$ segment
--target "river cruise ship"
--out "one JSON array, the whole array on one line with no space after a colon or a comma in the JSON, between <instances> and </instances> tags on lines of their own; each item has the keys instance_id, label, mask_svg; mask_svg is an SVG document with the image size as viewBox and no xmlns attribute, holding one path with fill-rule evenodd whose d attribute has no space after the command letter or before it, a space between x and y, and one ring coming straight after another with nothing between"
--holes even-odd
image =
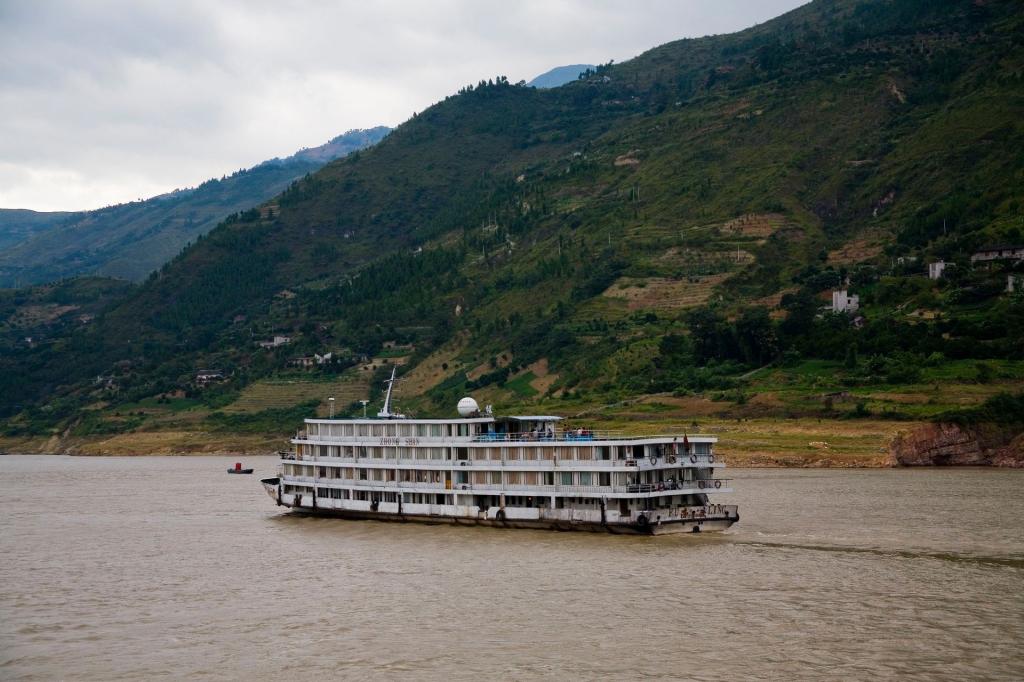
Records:
<instances>
[{"instance_id":1,"label":"river cruise ship","mask_svg":"<svg viewBox=\"0 0 1024 682\"><path fill-rule=\"evenodd\" d=\"M459 419L416 419L389 412L390 386L384 408L375 419L305 419L305 427L292 441L294 452L281 452L280 476L261 480L266 490L276 503L302 512L348 518L642 534L660 534L725 530L739 519L737 506L717 503L709 496L731 492L730 481L719 476L725 465L714 453L715 436L682 434L643 437L579 428L563 428L560 416L495 416L468 397L459 402Z\"/></svg>"}]
</instances>

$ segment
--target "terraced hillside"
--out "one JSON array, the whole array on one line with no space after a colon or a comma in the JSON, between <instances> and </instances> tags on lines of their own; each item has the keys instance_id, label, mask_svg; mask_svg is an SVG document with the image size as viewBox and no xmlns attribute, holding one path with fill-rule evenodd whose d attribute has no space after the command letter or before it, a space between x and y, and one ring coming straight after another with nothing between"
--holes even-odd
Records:
<instances>
[{"instance_id":1,"label":"terraced hillside","mask_svg":"<svg viewBox=\"0 0 1024 682\"><path fill-rule=\"evenodd\" d=\"M300 377L267 379L254 382L244 388L238 398L223 408L224 412L231 414L249 414L262 412L268 410L292 408L297 405L314 401L322 405L321 410L327 409L327 398L334 397L339 414L353 403L369 397L369 372L356 371L334 379L316 380Z\"/></svg>"}]
</instances>

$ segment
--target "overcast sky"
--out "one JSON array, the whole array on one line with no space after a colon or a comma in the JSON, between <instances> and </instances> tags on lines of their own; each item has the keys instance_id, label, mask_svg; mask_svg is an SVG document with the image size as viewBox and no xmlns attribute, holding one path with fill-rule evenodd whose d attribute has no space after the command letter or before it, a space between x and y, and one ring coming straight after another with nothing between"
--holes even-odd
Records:
<instances>
[{"instance_id":1,"label":"overcast sky","mask_svg":"<svg viewBox=\"0 0 1024 682\"><path fill-rule=\"evenodd\" d=\"M45 210L87 209L152 196L322 143L348 129L398 124L464 85L498 75L527 80L557 65L625 60L669 40L739 30L803 4L803 0L434 0L420 2L267 0L82 1L0 0L0 207Z\"/></svg>"}]
</instances>

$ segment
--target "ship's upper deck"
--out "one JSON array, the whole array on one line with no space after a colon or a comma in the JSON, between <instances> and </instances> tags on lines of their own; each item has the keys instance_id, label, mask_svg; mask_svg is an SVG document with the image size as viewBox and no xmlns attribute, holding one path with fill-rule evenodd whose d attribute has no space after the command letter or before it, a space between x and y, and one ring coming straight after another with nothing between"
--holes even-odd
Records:
<instances>
[{"instance_id":1,"label":"ship's upper deck","mask_svg":"<svg viewBox=\"0 0 1024 682\"><path fill-rule=\"evenodd\" d=\"M372 441L385 445L400 445L414 446L424 444L510 443L603 442L681 442L685 441L712 443L717 441L716 436L681 432L666 434L632 434L620 431L594 429L584 426L561 428L562 417L548 415L500 416L487 415L444 419L399 419L363 418L323 419L311 418L305 420L306 429L296 435L295 442L346 442L367 443Z\"/></svg>"}]
</instances>

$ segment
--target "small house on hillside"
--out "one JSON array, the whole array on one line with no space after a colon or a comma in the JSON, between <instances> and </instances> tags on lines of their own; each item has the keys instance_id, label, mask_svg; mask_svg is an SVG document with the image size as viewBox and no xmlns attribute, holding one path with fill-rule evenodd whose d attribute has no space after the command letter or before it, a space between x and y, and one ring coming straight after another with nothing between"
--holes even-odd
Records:
<instances>
[{"instance_id":1,"label":"small house on hillside","mask_svg":"<svg viewBox=\"0 0 1024 682\"><path fill-rule=\"evenodd\" d=\"M937 280L941 278L948 264L941 260L929 263L928 264L928 277L932 280Z\"/></svg>"},{"instance_id":2,"label":"small house on hillside","mask_svg":"<svg viewBox=\"0 0 1024 682\"><path fill-rule=\"evenodd\" d=\"M972 263L1002 260L1024 260L1024 245L1020 244L999 244L984 247L976 251L971 257Z\"/></svg>"},{"instance_id":3,"label":"small house on hillside","mask_svg":"<svg viewBox=\"0 0 1024 682\"><path fill-rule=\"evenodd\" d=\"M196 384L203 386L207 385L211 383L223 381L226 378L224 374L221 370L211 369L200 370L196 373L195 380Z\"/></svg>"},{"instance_id":4,"label":"small house on hillside","mask_svg":"<svg viewBox=\"0 0 1024 682\"><path fill-rule=\"evenodd\" d=\"M831 311L838 313L842 312L851 313L859 310L859 296L853 294L849 294L845 288L841 290L834 290L832 293L832 302Z\"/></svg>"},{"instance_id":5,"label":"small house on hillside","mask_svg":"<svg viewBox=\"0 0 1024 682\"><path fill-rule=\"evenodd\" d=\"M265 349L274 348L289 344L292 341L291 337L280 335L275 335L271 340L263 340L256 342L260 347Z\"/></svg>"},{"instance_id":6,"label":"small house on hillside","mask_svg":"<svg viewBox=\"0 0 1024 682\"><path fill-rule=\"evenodd\" d=\"M314 353L314 355L297 357L289 360L289 365L302 368L311 368L315 366L319 366L329 364L333 361L333 352L329 352L322 355Z\"/></svg>"}]
</instances>

